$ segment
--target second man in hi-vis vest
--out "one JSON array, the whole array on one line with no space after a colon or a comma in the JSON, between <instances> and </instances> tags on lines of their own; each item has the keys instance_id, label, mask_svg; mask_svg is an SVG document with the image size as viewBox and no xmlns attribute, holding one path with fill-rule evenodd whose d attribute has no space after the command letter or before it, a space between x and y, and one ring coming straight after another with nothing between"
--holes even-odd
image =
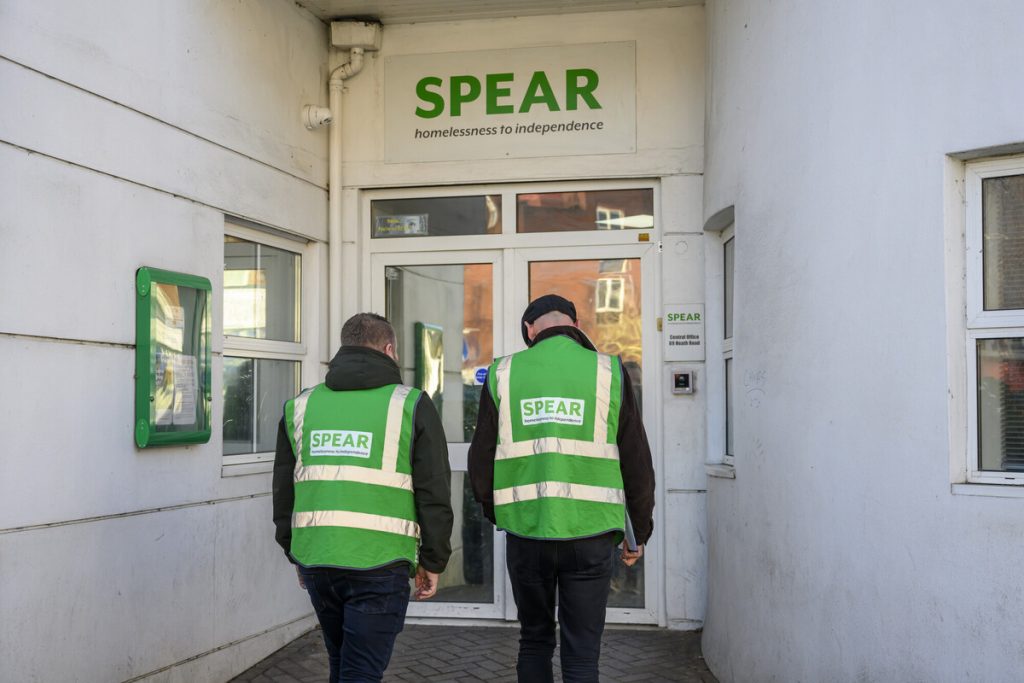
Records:
<instances>
[{"instance_id":1,"label":"second man in hi-vis vest","mask_svg":"<svg viewBox=\"0 0 1024 683\"><path fill-rule=\"evenodd\" d=\"M409 598L409 578L415 576L418 600L432 597L451 553L450 539L453 523L447 443L434 403L420 391L402 384L394 330L384 317L364 312L349 319L342 328L342 347L330 364L325 382L287 402L279 430L273 478L273 499L277 541L298 570L300 583L308 592L321 625L330 663L330 681L380 681L389 661L397 634L402 630Z\"/></svg>"},{"instance_id":2,"label":"second man in hi-vis vest","mask_svg":"<svg viewBox=\"0 0 1024 683\"><path fill-rule=\"evenodd\" d=\"M622 561L630 567L638 560L653 530L654 474L650 450L629 377L618 357L598 353L578 324L575 305L558 295L546 295L531 303L522 317L523 337L530 349L497 360L490 368L480 404L476 431L469 453L469 472L475 495L489 518L506 533L506 560L521 627L517 669L519 682L542 683L553 680L552 655L556 645L555 610L557 599L563 681L598 682L598 663L616 544L623 543ZM627 508L638 548L630 551L625 542Z\"/></svg>"}]
</instances>

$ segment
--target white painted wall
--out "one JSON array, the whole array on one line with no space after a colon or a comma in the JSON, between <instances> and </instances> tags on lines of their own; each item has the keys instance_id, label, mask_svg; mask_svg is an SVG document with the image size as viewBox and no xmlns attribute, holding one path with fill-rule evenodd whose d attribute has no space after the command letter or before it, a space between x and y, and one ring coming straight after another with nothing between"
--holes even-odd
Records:
<instances>
[{"instance_id":1,"label":"white painted wall","mask_svg":"<svg viewBox=\"0 0 1024 683\"><path fill-rule=\"evenodd\" d=\"M311 626L309 603L272 538L269 474L221 477L220 400L214 400L212 440L205 445L137 450L133 444L134 271L143 265L203 275L214 283L214 397L220 396L220 287L225 212L319 241L326 235L326 133L306 131L298 121L302 104L326 102L327 26L304 11L277 0L238 3L193 1L157 4L114 0L38 3L18 0L0 4L0 287L0 371L6 387L0 400L7 441L0 463L0 679L7 681L226 680ZM311 329L310 366L322 355L315 326Z\"/></svg>"},{"instance_id":2,"label":"white painted wall","mask_svg":"<svg viewBox=\"0 0 1024 683\"><path fill-rule=\"evenodd\" d=\"M704 125L704 12L702 6L670 9L384 26L381 52L368 53L363 72L349 81L343 105L346 202L346 216L354 242L345 249L354 249L368 235L368 226L358 226L355 208L363 188L606 178L658 178L661 182L661 216L665 248L657 263L662 287L656 298L666 304L703 302L702 181ZM555 46L636 40L637 153L494 160L453 160L427 163L385 163L384 61L387 56ZM677 628L699 628L704 615L705 563L704 395L671 396L666 381L669 366L660 362L660 339L654 339L644 363L656 364L658 385L645 387L645 396L664 399L664 406L656 411L662 421L645 425L656 451L658 483L655 542L661 546L665 578L660 595L664 623ZM346 291L362 290L364 274L353 268L345 271ZM512 311L505 322L516 330L521 311ZM345 316L355 312L359 299L350 300ZM369 301L369 292L361 291L361 301ZM687 365L702 372L701 362ZM647 310L644 315L657 316L662 313Z\"/></svg>"},{"instance_id":3,"label":"white painted wall","mask_svg":"<svg viewBox=\"0 0 1024 683\"><path fill-rule=\"evenodd\" d=\"M959 163L946 160L949 153L1022 141L1019 70L1024 48L1018 38L1024 7L1012 0L982 2L826 3L804 0L770 4L751 0L708 1L708 120L704 218L735 204L736 265L735 362L737 382L735 478L709 481L709 589L703 653L721 681L1009 681L1019 679L1024 662L1019 636L1024 628L1020 568L1024 563L1024 500L951 494L951 463L962 457L964 377L948 368L963 367L964 339L946 333L962 324L962 281L946 263L946 244L953 265L961 258L959 233L944 211L963 212L951 183Z\"/></svg>"}]
</instances>

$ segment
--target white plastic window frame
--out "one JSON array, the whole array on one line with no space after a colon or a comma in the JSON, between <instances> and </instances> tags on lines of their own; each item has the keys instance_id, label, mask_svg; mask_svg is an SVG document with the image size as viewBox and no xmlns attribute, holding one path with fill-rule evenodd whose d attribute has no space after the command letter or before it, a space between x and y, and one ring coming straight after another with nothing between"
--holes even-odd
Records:
<instances>
[{"instance_id":1,"label":"white plastic window frame","mask_svg":"<svg viewBox=\"0 0 1024 683\"><path fill-rule=\"evenodd\" d=\"M285 237L276 232L265 231L232 222L229 217L225 222L224 236L230 236L293 253L300 257L300 279L298 284L300 329L299 342L290 342L223 335L223 357L268 360L280 360L298 362L299 385L303 384L310 339L313 331L310 321L312 314L308 293L309 278L314 276L310 243L300 238ZM271 472L275 453L271 451L226 455L221 456L222 476ZM221 305L214 309L220 309L221 322L220 329L223 330L223 289L221 284ZM223 398L220 398L220 414L223 421Z\"/></svg>"},{"instance_id":2,"label":"white plastic window frame","mask_svg":"<svg viewBox=\"0 0 1024 683\"><path fill-rule=\"evenodd\" d=\"M736 476L734 454L727 453L727 398L725 364L734 357L734 339L725 337L725 243L735 238L734 208L730 206L713 216L705 227L706 317L707 353L706 412L707 446L705 462L706 473L711 477L732 479Z\"/></svg>"},{"instance_id":3,"label":"white plastic window frame","mask_svg":"<svg viewBox=\"0 0 1024 683\"><path fill-rule=\"evenodd\" d=\"M984 276L983 263L983 206L982 183L987 178L1024 175L1024 156L1014 157L968 163L965 168L964 193L966 212L964 227L966 248L965 274L966 304L966 363L967 434L966 443L966 478L968 483L1010 486L1024 486L1024 473L980 470L977 382L977 340L991 338L1024 338L1024 309L991 311L984 310L983 301Z\"/></svg>"},{"instance_id":4,"label":"white plastic window frame","mask_svg":"<svg viewBox=\"0 0 1024 683\"><path fill-rule=\"evenodd\" d=\"M732 312L733 316L732 327L733 335L735 330L735 230L734 223L722 231L720 238L721 246L722 280L722 339L721 343L722 357L723 394L724 398L722 409L723 413L722 458L722 463L726 465L734 465L735 453L729 453L728 431L729 427L729 400L735 401L735 393L730 385L729 378L725 371L726 361L733 361L732 370L732 379L735 384L734 336L725 337L725 303L726 285L725 254L726 246L729 242L733 242L734 255L733 268L733 282L730 289L734 298ZM732 411L735 419L735 403ZM733 451L736 443L732 443ZM733 430L735 434L735 424Z\"/></svg>"}]
</instances>

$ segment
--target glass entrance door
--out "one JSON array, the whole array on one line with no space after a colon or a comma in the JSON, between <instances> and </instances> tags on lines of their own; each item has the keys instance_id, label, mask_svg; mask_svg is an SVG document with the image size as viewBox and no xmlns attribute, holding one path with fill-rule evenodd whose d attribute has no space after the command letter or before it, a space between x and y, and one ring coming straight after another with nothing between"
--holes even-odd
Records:
<instances>
[{"instance_id":1,"label":"glass entrance door","mask_svg":"<svg viewBox=\"0 0 1024 683\"><path fill-rule=\"evenodd\" d=\"M653 249L649 244L636 246L528 249L515 249L514 276L515 287L513 308L515 335L519 337L519 317L529 301L546 294L558 294L574 302L580 326L599 351L620 356L647 425L655 425L654 401L644 401L644 385L654 386L654 379L645 382L653 367L645 367L645 343L656 338L643 314L653 310L653 275L647 261ZM608 616L609 622L652 623L657 622L657 572L645 570L650 566L657 566L658 547L645 547L645 556L630 569L620 562L616 551ZM516 349L524 347L520 336Z\"/></svg>"},{"instance_id":2,"label":"glass entrance door","mask_svg":"<svg viewBox=\"0 0 1024 683\"><path fill-rule=\"evenodd\" d=\"M479 400L487 367L493 361L502 332L500 291L502 265L499 251L455 252L375 255L371 261L373 288L373 310L384 313L396 330L403 382L424 389L438 409L447 438L452 475L452 504L455 520L451 542L453 553L447 569L441 576L437 596L427 602L410 604L409 615L427 617L503 617L505 596L503 544L495 543L495 527L483 517L474 499L467 474L467 452L475 427Z\"/></svg>"},{"instance_id":3,"label":"glass entrance door","mask_svg":"<svg viewBox=\"0 0 1024 683\"><path fill-rule=\"evenodd\" d=\"M482 519L467 480L467 456L487 366L495 358L525 349L520 330L520 316L530 300L546 293L558 293L575 302L583 328L600 351L620 355L639 399L653 452L657 455L662 409L657 397L659 359L657 262L657 190L654 183L624 180L373 190L363 200L362 252L370 266L359 279L368 309L388 316L397 328L404 381L427 390L438 407L449 441L455 526L452 538L453 556L435 599L410 605L410 615L424 617L517 618L506 574L504 534ZM653 540L638 567L616 569L607 621L622 623L659 623L663 611L661 549Z\"/></svg>"}]
</instances>

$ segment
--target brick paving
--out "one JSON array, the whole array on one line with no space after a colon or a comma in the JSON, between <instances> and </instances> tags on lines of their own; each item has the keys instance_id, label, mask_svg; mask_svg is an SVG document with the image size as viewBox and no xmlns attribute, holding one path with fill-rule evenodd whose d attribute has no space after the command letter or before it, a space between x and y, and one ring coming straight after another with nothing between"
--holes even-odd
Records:
<instances>
[{"instance_id":1,"label":"brick paving","mask_svg":"<svg viewBox=\"0 0 1024 683\"><path fill-rule=\"evenodd\" d=\"M450 683L476 681L492 683L515 683L515 662L518 645L518 629L514 627L484 626L432 626L407 624L397 641L392 659L384 677L385 682L428 682ZM602 643L601 680L607 683L660 682L715 683L716 679L707 668L701 655L699 633L647 628L622 628L608 626L605 631ZM322 683L328 679L328 664L319 628L299 638L234 679L231 683ZM554 658L555 681L561 681L557 649Z\"/></svg>"}]
</instances>

